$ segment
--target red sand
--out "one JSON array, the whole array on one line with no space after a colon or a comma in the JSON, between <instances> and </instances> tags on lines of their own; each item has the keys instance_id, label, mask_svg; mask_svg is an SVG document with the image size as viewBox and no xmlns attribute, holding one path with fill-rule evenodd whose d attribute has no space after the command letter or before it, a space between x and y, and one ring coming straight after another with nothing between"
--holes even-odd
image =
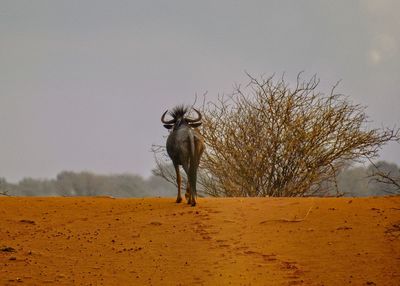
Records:
<instances>
[{"instance_id":1,"label":"red sand","mask_svg":"<svg viewBox=\"0 0 400 286\"><path fill-rule=\"evenodd\" d=\"M175 204L173 198L158 199L66 198L0 198L0 285L7 285L338 285L400 285L400 196L376 198L257 198L199 199L198 206L193 208L185 204Z\"/></svg>"}]
</instances>

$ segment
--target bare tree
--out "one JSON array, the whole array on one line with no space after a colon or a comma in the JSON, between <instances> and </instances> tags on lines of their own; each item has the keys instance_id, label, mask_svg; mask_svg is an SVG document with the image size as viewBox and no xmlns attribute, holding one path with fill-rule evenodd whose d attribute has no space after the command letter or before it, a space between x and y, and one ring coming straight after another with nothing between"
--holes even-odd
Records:
<instances>
[{"instance_id":1,"label":"bare tree","mask_svg":"<svg viewBox=\"0 0 400 286\"><path fill-rule=\"evenodd\" d=\"M199 183L205 193L214 196L304 196L324 193L324 187L327 181L335 182L336 177L341 168L352 161L358 161L364 158L374 158L385 143L392 140L399 140L399 130L388 129L368 129L368 119L363 106L352 103L346 96L336 93L336 84L327 95L317 91L319 80L314 76L308 81L303 81L299 73L295 87L291 88L283 77L277 80L272 77L259 79L248 75L250 82L246 87L236 86L233 94L218 97L217 101L205 103L202 110L204 115L202 133L207 146L200 168L201 172ZM165 173L160 169L160 174L167 177Z\"/></svg>"}]
</instances>

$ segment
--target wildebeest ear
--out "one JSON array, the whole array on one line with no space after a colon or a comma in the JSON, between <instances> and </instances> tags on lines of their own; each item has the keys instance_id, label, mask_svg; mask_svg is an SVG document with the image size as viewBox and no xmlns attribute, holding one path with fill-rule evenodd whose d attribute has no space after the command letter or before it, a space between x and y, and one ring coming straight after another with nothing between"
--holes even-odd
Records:
<instances>
[{"instance_id":1,"label":"wildebeest ear","mask_svg":"<svg viewBox=\"0 0 400 286\"><path fill-rule=\"evenodd\" d=\"M163 126L167 129L169 129L173 128L174 125L164 124Z\"/></svg>"},{"instance_id":2,"label":"wildebeest ear","mask_svg":"<svg viewBox=\"0 0 400 286\"><path fill-rule=\"evenodd\" d=\"M189 123L190 126L194 128L195 128L199 127L202 123L203 122L199 122L195 123Z\"/></svg>"}]
</instances>

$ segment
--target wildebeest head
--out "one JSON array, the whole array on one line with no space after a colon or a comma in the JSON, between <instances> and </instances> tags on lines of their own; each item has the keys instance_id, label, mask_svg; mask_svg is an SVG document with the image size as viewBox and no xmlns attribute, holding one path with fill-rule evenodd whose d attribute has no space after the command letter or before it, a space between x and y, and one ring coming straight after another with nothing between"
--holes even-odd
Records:
<instances>
[{"instance_id":1,"label":"wildebeest head","mask_svg":"<svg viewBox=\"0 0 400 286\"><path fill-rule=\"evenodd\" d=\"M193 108L193 109L197 114L197 118L194 119L187 116L188 111L188 107L186 107L182 105L178 106L177 106L168 114L173 118L170 120L165 120L165 117L168 112L168 110L166 110L163 114L161 118L162 123L164 123L164 127L168 129L174 128L172 129L177 130L180 126L185 125L195 128L200 126L203 123L201 122L202 116L201 114L197 109Z\"/></svg>"}]
</instances>

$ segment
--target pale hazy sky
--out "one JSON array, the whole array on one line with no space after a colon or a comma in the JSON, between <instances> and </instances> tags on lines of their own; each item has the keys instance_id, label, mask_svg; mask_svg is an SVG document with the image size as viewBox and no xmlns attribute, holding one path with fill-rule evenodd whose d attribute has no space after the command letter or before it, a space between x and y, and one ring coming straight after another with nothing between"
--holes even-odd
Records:
<instances>
[{"instance_id":1,"label":"pale hazy sky","mask_svg":"<svg viewBox=\"0 0 400 286\"><path fill-rule=\"evenodd\" d=\"M368 106L367 112L376 125L400 126L400 0L283 1L175 1L35 0L0 0L0 176L12 182L25 177L54 177L61 170L88 170L100 173L136 173L148 176L155 163L150 148L152 143L163 143L162 136L168 133L160 123L160 115L166 109L180 103L192 104L195 94L207 92L212 99L219 93L230 93L234 83L246 83L244 71L256 75L286 72L289 80L304 70L306 78L315 73L320 77L322 91L326 91L338 80L342 80L338 91L348 95L357 103ZM381 152L383 159L400 164L400 145L391 144Z\"/></svg>"}]
</instances>

